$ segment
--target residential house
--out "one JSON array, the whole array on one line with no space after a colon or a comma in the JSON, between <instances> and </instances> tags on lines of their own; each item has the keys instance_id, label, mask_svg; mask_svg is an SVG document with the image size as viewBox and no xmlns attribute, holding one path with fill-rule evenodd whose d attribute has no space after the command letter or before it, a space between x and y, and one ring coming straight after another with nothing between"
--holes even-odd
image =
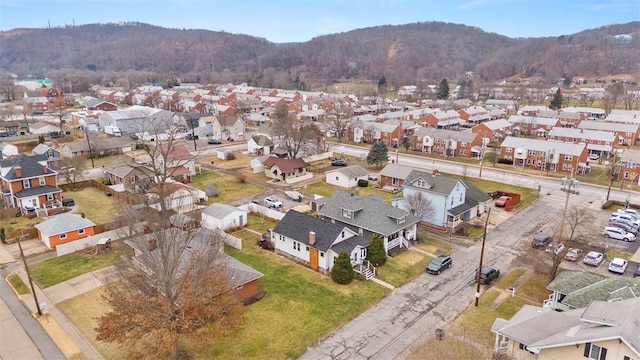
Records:
<instances>
[{"instance_id":1,"label":"residential house","mask_svg":"<svg viewBox=\"0 0 640 360\"><path fill-rule=\"evenodd\" d=\"M0 120L0 135L5 134L9 136L16 134L17 134L21 127L21 123L18 121L6 121Z\"/></svg>"},{"instance_id":2,"label":"residential house","mask_svg":"<svg viewBox=\"0 0 640 360\"><path fill-rule=\"evenodd\" d=\"M577 128L554 127L549 133L548 140L572 143L585 143L589 154L596 154L601 158L610 157L616 150L618 146L617 134L610 132L592 130L588 130Z\"/></svg>"},{"instance_id":3,"label":"residential house","mask_svg":"<svg viewBox=\"0 0 640 360\"><path fill-rule=\"evenodd\" d=\"M536 359L540 360L565 359L621 359L628 360L640 358L640 341L637 335L637 330L640 319L640 298L632 298L623 300L609 301L593 300L587 307L563 312L557 312L547 308L525 305L508 320L497 318L492 325L491 331L496 334L495 343L495 352L517 360Z\"/></svg>"},{"instance_id":4,"label":"residential house","mask_svg":"<svg viewBox=\"0 0 640 360\"><path fill-rule=\"evenodd\" d=\"M385 143L389 147L397 148L403 137L403 132L402 127L398 124L392 124L378 123L374 122L370 123L357 122L350 125L348 131L348 136L349 140L359 143L374 143L380 141Z\"/></svg>"},{"instance_id":5,"label":"residential house","mask_svg":"<svg viewBox=\"0 0 640 360\"><path fill-rule=\"evenodd\" d=\"M63 158L69 158L73 157L82 156L88 158L91 154L89 145L86 140L81 140L79 141L75 141L71 142L63 143L58 148Z\"/></svg>"},{"instance_id":6,"label":"residential house","mask_svg":"<svg viewBox=\"0 0 640 360\"><path fill-rule=\"evenodd\" d=\"M462 120L470 127L481 123L486 122L491 120L491 116L487 110L483 106L479 105L474 105L464 109L458 110L459 115Z\"/></svg>"},{"instance_id":7,"label":"residential house","mask_svg":"<svg viewBox=\"0 0 640 360\"><path fill-rule=\"evenodd\" d=\"M9 159L0 160L0 187L2 194L2 202L5 208L20 208L23 213L42 208L46 208L57 207L61 205L60 201L62 197L62 190L58 187L57 172L49 168L47 163L48 159L47 155L29 156L21 154Z\"/></svg>"},{"instance_id":8,"label":"residential house","mask_svg":"<svg viewBox=\"0 0 640 360\"><path fill-rule=\"evenodd\" d=\"M547 285L547 289L553 292L548 299L544 301L543 306L556 311L564 311L585 308L594 300L614 302L612 301L640 297L640 279L635 278L613 277L612 278L593 273L581 271L562 271L558 275L552 282Z\"/></svg>"},{"instance_id":9,"label":"residential house","mask_svg":"<svg viewBox=\"0 0 640 360\"><path fill-rule=\"evenodd\" d=\"M182 231L188 231L200 227L199 222L195 219L183 213L174 213L169 218L170 227L180 228Z\"/></svg>"},{"instance_id":10,"label":"residential house","mask_svg":"<svg viewBox=\"0 0 640 360\"><path fill-rule=\"evenodd\" d=\"M435 153L447 157L453 157L457 156L469 158L474 157L478 157L482 151L482 137L476 133L434 128L419 128L414 131L411 140L411 149L428 153Z\"/></svg>"},{"instance_id":11,"label":"residential house","mask_svg":"<svg viewBox=\"0 0 640 360\"><path fill-rule=\"evenodd\" d=\"M212 136L220 139L224 139L243 140L245 132L245 124L243 120L237 116L219 115L214 117L212 124Z\"/></svg>"},{"instance_id":12,"label":"residential house","mask_svg":"<svg viewBox=\"0 0 640 360\"><path fill-rule=\"evenodd\" d=\"M567 128L574 128L585 118L578 113L570 112L565 112L561 110L555 111L549 110L547 111L542 111L538 112L537 116L540 117L552 118L556 118L560 120L560 126Z\"/></svg>"},{"instance_id":13,"label":"residential house","mask_svg":"<svg viewBox=\"0 0 640 360\"><path fill-rule=\"evenodd\" d=\"M630 124L614 122L604 122L587 120L583 120L578 124L578 128L582 129L612 132L618 136L618 145L633 146L640 135L640 123L636 124Z\"/></svg>"},{"instance_id":14,"label":"residential house","mask_svg":"<svg viewBox=\"0 0 640 360\"><path fill-rule=\"evenodd\" d=\"M348 226L338 222L326 221L291 209L270 232L270 239L276 252L303 264L314 270L327 274L331 269L341 251L349 254L353 266L365 263L369 241Z\"/></svg>"},{"instance_id":15,"label":"residential house","mask_svg":"<svg viewBox=\"0 0 640 360\"><path fill-rule=\"evenodd\" d=\"M631 183L635 183L640 184L640 151L631 149L626 149L622 154L619 161L619 166L615 172L617 172L617 180L622 181L628 181ZM614 163L618 164L614 157Z\"/></svg>"},{"instance_id":16,"label":"residential house","mask_svg":"<svg viewBox=\"0 0 640 360\"><path fill-rule=\"evenodd\" d=\"M97 110L104 111L114 111L118 110L118 106L115 104L108 101L101 100L97 99L93 98L95 99L87 99L83 101L83 103L85 110L89 110L93 111Z\"/></svg>"},{"instance_id":17,"label":"residential house","mask_svg":"<svg viewBox=\"0 0 640 360\"><path fill-rule=\"evenodd\" d=\"M395 201L394 205L420 216L422 221L439 228L455 228L464 222L478 217L486 212L491 197L471 184L459 179L440 175L436 171L430 172L418 170L412 170L405 180L403 191L403 197L399 201Z\"/></svg>"},{"instance_id":18,"label":"residential house","mask_svg":"<svg viewBox=\"0 0 640 360\"><path fill-rule=\"evenodd\" d=\"M51 142L49 146L43 143L38 145L32 149L31 155L40 156L44 154L47 158L47 163L49 167L54 167L54 164L61 159L61 153L55 148L56 144Z\"/></svg>"},{"instance_id":19,"label":"residential house","mask_svg":"<svg viewBox=\"0 0 640 360\"><path fill-rule=\"evenodd\" d=\"M18 147L10 143L2 142L0 142L0 159L5 159L18 155Z\"/></svg>"},{"instance_id":20,"label":"residential house","mask_svg":"<svg viewBox=\"0 0 640 360\"><path fill-rule=\"evenodd\" d=\"M102 167L103 175L114 189L118 191L126 191L145 192L150 188L153 183L154 174L153 171L141 164L136 164L126 160L123 156Z\"/></svg>"},{"instance_id":21,"label":"residential house","mask_svg":"<svg viewBox=\"0 0 640 360\"><path fill-rule=\"evenodd\" d=\"M387 165L380 171L379 176L379 182L382 187L388 187L397 189L401 189L404 185L405 180L409 174L414 168L412 167L395 163L392 163Z\"/></svg>"},{"instance_id":22,"label":"residential house","mask_svg":"<svg viewBox=\"0 0 640 360\"><path fill-rule=\"evenodd\" d=\"M129 245L133 250L133 260L148 272L150 267L146 264L147 259L154 258L153 253L158 251L158 241L189 242L189 246L181 247L186 250L178 255L181 266L185 266L191 257L199 254L205 248L209 249L213 246L218 247L220 252L212 261L218 261L225 269L224 273L227 274L229 288L234 290L239 301L246 303L257 296L259 291L258 279L264 275L223 252L223 244L221 240L212 240L220 238L214 231L200 227L194 230L184 231L177 227L173 227L158 233L149 233L133 239L125 240L125 244Z\"/></svg>"},{"instance_id":23,"label":"residential house","mask_svg":"<svg viewBox=\"0 0 640 360\"><path fill-rule=\"evenodd\" d=\"M590 170L587 164L588 158L587 144L581 143L576 144L508 136L502 143L500 149L499 158L513 163L513 166L529 167L537 169L555 172L560 171L570 172L577 171L577 174L585 174Z\"/></svg>"},{"instance_id":24,"label":"residential house","mask_svg":"<svg viewBox=\"0 0 640 360\"><path fill-rule=\"evenodd\" d=\"M151 152L155 159L156 169L165 169L171 179L185 183L191 182L191 176L196 175L195 164L195 158L184 144L179 144L173 145L167 152L167 146L164 144L160 144Z\"/></svg>"},{"instance_id":25,"label":"residential house","mask_svg":"<svg viewBox=\"0 0 640 360\"><path fill-rule=\"evenodd\" d=\"M325 172L325 177L327 184L333 185L347 189L353 188L358 186L358 180L363 179L367 180L368 171L360 166L358 165L353 165L345 167L333 169Z\"/></svg>"},{"instance_id":26,"label":"residential house","mask_svg":"<svg viewBox=\"0 0 640 360\"><path fill-rule=\"evenodd\" d=\"M69 213L62 213L64 214L55 215L43 222L39 223L33 226L38 230L38 238L50 249L55 249L57 245L67 243L90 236L95 234L96 224L80 215Z\"/></svg>"},{"instance_id":27,"label":"residential house","mask_svg":"<svg viewBox=\"0 0 640 360\"><path fill-rule=\"evenodd\" d=\"M458 112L454 110L439 110L432 113L425 115L422 119L422 127L431 127L441 129L458 129L463 121Z\"/></svg>"},{"instance_id":28,"label":"residential house","mask_svg":"<svg viewBox=\"0 0 640 360\"><path fill-rule=\"evenodd\" d=\"M258 155L258 156L271 154L274 148L274 144L272 140L268 136L264 135L253 135L247 143L247 148L249 153Z\"/></svg>"},{"instance_id":29,"label":"residential house","mask_svg":"<svg viewBox=\"0 0 640 360\"><path fill-rule=\"evenodd\" d=\"M320 218L330 222L345 226L369 241L374 235L378 235L383 239L385 251L388 252L397 247L408 247L410 241L415 240L417 225L420 219L407 211L387 204L382 198L372 195L365 197L343 191L337 189L332 196L316 200L316 208Z\"/></svg>"},{"instance_id":30,"label":"residential house","mask_svg":"<svg viewBox=\"0 0 640 360\"><path fill-rule=\"evenodd\" d=\"M612 109L603 121L608 122L628 124L640 124L640 110L630 110Z\"/></svg>"},{"instance_id":31,"label":"residential house","mask_svg":"<svg viewBox=\"0 0 640 360\"><path fill-rule=\"evenodd\" d=\"M488 139L490 140L487 142L500 141L505 137L512 134L512 130L513 126L508 120L504 119L497 119L475 125L471 128L472 133L478 134L484 139Z\"/></svg>"},{"instance_id":32,"label":"residential house","mask_svg":"<svg viewBox=\"0 0 640 360\"><path fill-rule=\"evenodd\" d=\"M216 229L224 231L228 229L242 227L247 225L247 218L248 214L247 211L224 203L214 203L205 208L202 212L201 219L202 226L208 229Z\"/></svg>"},{"instance_id":33,"label":"residential house","mask_svg":"<svg viewBox=\"0 0 640 360\"><path fill-rule=\"evenodd\" d=\"M513 115L507 120L512 124L514 133L529 135L533 135L539 137L546 137L549 131L554 127L560 127L561 125L559 118L547 118L531 116Z\"/></svg>"},{"instance_id":34,"label":"residential house","mask_svg":"<svg viewBox=\"0 0 640 360\"><path fill-rule=\"evenodd\" d=\"M548 111L552 110L549 107L540 105L524 105L526 106L521 106L518 111L519 114L524 116L533 117L538 116L538 113L542 111Z\"/></svg>"},{"instance_id":35,"label":"residential house","mask_svg":"<svg viewBox=\"0 0 640 360\"><path fill-rule=\"evenodd\" d=\"M263 162L264 168L264 174L269 178L285 182L292 182L310 178L314 175L311 173L307 173L307 169L308 165L302 158L286 159L275 156L270 156Z\"/></svg>"},{"instance_id":36,"label":"residential house","mask_svg":"<svg viewBox=\"0 0 640 360\"><path fill-rule=\"evenodd\" d=\"M600 119L605 118L606 114L605 110L601 108L585 107L574 107L571 106L567 107L561 108L561 112L567 114L571 113L576 114L583 119L587 118L595 120L596 119Z\"/></svg>"},{"instance_id":37,"label":"residential house","mask_svg":"<svg viewBox=\"0 0 640 360\"><path fill-rule=\"evenodd\" d=\"M122 134L134 134L147 132L155 135L163 133L174 125L173 112L168 111L145 106L135 105L121 110L104 112L99 115L98 120L100 126L103 130L107 126L111 126L119 128Z\"/></svg>"}]
</instances>

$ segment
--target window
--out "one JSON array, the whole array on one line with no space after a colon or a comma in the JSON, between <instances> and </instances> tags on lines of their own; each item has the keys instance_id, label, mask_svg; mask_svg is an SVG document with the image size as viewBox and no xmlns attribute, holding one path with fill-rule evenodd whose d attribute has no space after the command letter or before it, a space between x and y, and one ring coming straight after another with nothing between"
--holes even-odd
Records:
<instances>
[{"instance_id":1,"label":"window","mask_svg":"<svg viewBox=\"0 0 640 360\"><path fill-rule=\"evenodd\" d=\"M283 235L279 235L280 240L283 241L285 240L285 237Z\"/></svg>"},{"instance_id":2,"label":"window","mask_svg":"<svg viewBox=\"0 0 640 360\"><path fill-rule=\"evenodd\" d=\"M350 219L352 218L352 211L347 209L342 209L342 216Z\"/></svg>"},{"instance_id":3,"label":"window","mask_svg":"<svg viewBox=\"0 0 640 360\"><path fill-rule=\"evenodd\" d=\"M344 238L345 237L345 233L344 229L341 233L341 237Z\"/></svg>"},{"instance_id":4,"label":"window","mask_svg":"<svg viewBox=\"0 0 640 360\"><path fill-rule=\"evenodd\" d=\"M299 251L300 251L300 243L295 241L293 241L293 249Z\"/></svg>"},{"instance_id":5,"label":"window","mask_svg":"<svg viewBox=\"0 0 640 360\"><path fill-rule=\"evenodd\" d=\"M511 153L513 152L513 148L505 148L505 152L507 153Z\"/></svg>"},{"instance_id":6,"label":"window","mask_svg":"<svg viewBox=\"0 0 640 360\"><path fill-rule=\"evenodd\" d=\"M534 156L536 155L536 151L534 150L529 150L528 153L529 156Z\"/></svg>"},{"instance_id":7,"label":"window","mask_svg":"<svg viewBox=\"0 0 640 360\"><path fill-rule=\"evenodd\" d=\"M54 200L54 195L52 194L47 194L46 197L47 201L50 201Z\"/></svg>"},{"instance_id":8,"label":"window","mask_svg":"<svg viewBox=\"0 0 640 360\"><path fill-rule=\"evenodd\" d=\"M336 181L339 181L339 177L337 175L335 178Z\"/></svg>"},{"instance_id":9,"label":"window","mask_svg":"<svg viewBox=\"0 0 640 360\"><path fill-rule=\"evenodd\" d=\"M607 349L597 345L590 343L586 343L585 346L584 357L597 360L605 360L606 358Z\"/></svg>"},{"instance_id":10,"label":"window","mask_svg":"<svg viewBox=\"0 0 640 360\"><path fill-rule=\"evenodd\" d=\"M25 179L22 181L23 185L23 189L30 188L30 183L28 179Z\"/></svg>"},{"instance_id":11,"label":"window","mask_svg":"<svg viewBox=\"0 0 640 360\"><path fill-rule=\"evenodd\" d=\"M464 194L460 193L460 200L462 203L463 199L463 195Z\"/></svg>"},{"instance_id":12,"label":"window","mask_svg":"<svg viewBox=\"0 0 640 360\"><path fill-rule=\"evenodd\" d=\"M309 247L307 245L306 247L306 251L308 252L309 251Z\"/></svg>"},{"instance_id":13,"label":"window","mask_svg":"<svg viewBox=\"0 0 640 360\"><path fill-rule=\"evenodd\" d=\"M453 206L453 201L454 201L453 197L451 197L451 206Z\"/></svg>"},{"instance_id":14,"label":"window","mask_svg":"<svg viewBox=\"0 0 640 360\"><path fill-rule=\"evenodd\" d=\"M320 257L324 258L322 257L324 257L324 252L320 252Z\"/></svg>"},{"instance_id":15,"label":"window","mask_svg":"<svg viewBox=\"0 0 640 360\"><path fill-rule=\"evenodd\" d=\"M426 182L422 179L418 179L416 182L416 186L419 187L426 187Z\"/></svg>"},{"instance_id":16,"label":"window","mask_svg":"<svg viewBox=\"0 0 640 360\"><path fill-rule=\"evenodd\" d=\"M79 229L78 232L79 235L81 235L85 234L85 229Z\"/></svg>"},{"instance_id":17,"label":"window","mask_svg":"<svg viewBox=\"0 0 640 360\"><path fill-rule=\"evenodd\" d=\"M59 235L59 238L62 239L66 239L67 237L66 233L63 233Z\"/></svg>"},{"instance_id":18,"label":"window","mask_svg":"<svg viewBox=\"0 0 640 360\"><path fill-rule=\"evenodd\" d=\"M44 177L39 177L39 185L42 186L46 185L46 182Z\"/></svg>"},{"instance_id":19,"label":"window","mask_svg":"<svg viewBox=\"0 0 640 360\"><path fill-rule=\"evenodd\" d=\"M397 223L397 224L401 224L405 222L406 219L407 218L403 216L403 217L398 218Z\"/></svg>"},{"instance_id":20,"label":"window","mask_svg":"<svg viewBox=\"0 0 640 360\"><path fill-rule=\"evenodd\" d=\"M570 161L571 161L573 157L570 155L565 155L565 160Z\"/></svg>"},{"instance_id":21,"label":"window","mask_svg":"<svg viewBox=\"0 0 640 360\"><path fill-rule=\"evenodd\" d=\"M630 162L626 165L631 169L635 169L636 167L636 166L635 162Z\"/></svg>"},{"instance_id":22,"label":"window","mask_svg":"<svg viewBox=\"0 0 640 360\"><path fill-rule=\"evenodd\" d=\"M624 172L624 179L629 179L630 175L630 173L628 172Z\"/></svg>"}]
</instances>

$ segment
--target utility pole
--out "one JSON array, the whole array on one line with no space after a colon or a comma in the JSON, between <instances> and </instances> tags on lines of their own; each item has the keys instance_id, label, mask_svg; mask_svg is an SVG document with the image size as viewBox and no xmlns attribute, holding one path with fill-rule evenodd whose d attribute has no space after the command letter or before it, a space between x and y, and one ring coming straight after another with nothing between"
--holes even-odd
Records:
<instances>
[{"instance_id":1,"label":"utility pole","mask_svg":"<svg viewBox=\"0 0 640 360\"><path fill-rule=\"evenodd\" d=\"M24 255L23 249L21 245L21 238L26 235L21 232L21 234L16 237L18 243L21 256L22 260L24 264L27 275L31 289L34 299L36 308L39 316L43 315L38 301L36 292L34 288L33 281L31 277L30 273L26 259Z\"/></svg>"},{"instance_id":2,"label":"utility pole","mask_svg":"<svg viewBox=\"0 0 640 360\"><path fill-rule=\"evenodd\" d=\"M488 223L491 209L489 207L487 214L487 220L486 218L483 234L481 250L478 270L477 271L477 282L475 298L475 306L478 307L479 303L480 292L481 282L481 278L483 263L483 259L485 247Z\"/></svg>"},{"instance_id":3,"label":"utility pole","mask_svg":"<svg viewBox=\"0 0 640 360\"><path fill-rule=\"evenodd\" d=\"M92 167L93 168L95 168L93 156L91 144L88 133L88 128L89 127L85 126L85 136L86 136L89 149L90 156Z\"/></svg>"},{"instance_id":4,"label":"utility pole","mask_svg":"<svg viewBox=\"0 0 640 360\"><path fill-rule=\"evenodd\" d=\"M608 201L609 199L611 189L614 176L615 176L615 169L617 161L617 154L618 153L614 152L614 157L612 165L611 165L609 177L608 188L606 197L605 201Z\"/></svg>"}]
</instances>

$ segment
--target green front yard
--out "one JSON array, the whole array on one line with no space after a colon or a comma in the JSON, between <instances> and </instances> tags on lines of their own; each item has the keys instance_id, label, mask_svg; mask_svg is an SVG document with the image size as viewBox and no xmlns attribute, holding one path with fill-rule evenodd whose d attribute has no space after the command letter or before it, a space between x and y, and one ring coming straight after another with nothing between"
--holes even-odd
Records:
<instances>
[{"instance_id":1,"label":"green front yard","mask_svg":"<svg viewBox=\"0 0 640 360\"><path fill-rule=\"evenodd\" d=\"M324 181L320 181L311 184L304 187L302 191L308 194L313 194L320 195L326 197L330 197L336 190L340 190L347 191L352 193L357 192L362 196L366 196L373 194L382 198L388 203L389 203L391 199L400 198L402 197L402 191L394 194L377 189L372 188L370 182L369 186L365 188L361 187L357 187L352 189L345 189L332 185L328 184Z\"/></svg>"},{"instance_id":2,"label":"green front yard","mask_svg":"<svg viewBox=\"0 0 640 360\"><path fill-rule=\"evenodd\" d=\"M80 251L60 257L52 258L36 264L30 268L32 277L39 285L45 288L86 273L112 265L116 260L119 255L126 251L129 247L125 245L120 245L114 242L110 251L103 252L97 255L93 253L93 250L84 252Z\"/></svg>"},{"instance_id":3,"label":"green front yard","mask_svg":"<svg viewBox=\"0 0 640 360\"><path fill-rule=\"evenodd\" d=\"M209 204L214 203L225 203L256 195L264 191L262 186L247 181L241 182L235 177L205 169L202 169L202 173L192 177L192 181L191 185L205 191L205 187L210 184L217 186L218 190L218 197L209 197Z\"/></svg>"},{"instance_id":4,"label":"green front yard","mask_svg":"<svg viewBox=\"0 0 640 360\"><path fill-rule=\"evenodd\" d=\"M384 265L377 268L376 277L394 286L398 287L403 285L425 271L426 267L432 258L417 251L405 250L387 259L387 261Z\"/></svg>"}]
</instances>

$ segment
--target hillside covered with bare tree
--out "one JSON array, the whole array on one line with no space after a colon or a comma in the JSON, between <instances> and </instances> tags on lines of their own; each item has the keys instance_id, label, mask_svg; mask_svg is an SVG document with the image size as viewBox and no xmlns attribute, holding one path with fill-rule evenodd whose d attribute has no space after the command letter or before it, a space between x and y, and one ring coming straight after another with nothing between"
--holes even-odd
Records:
<instances>
[{"instance_id":1,"label":"hillside covered with bare tree","mask_svg":"<svg viewBox=\"0 0 640 360\"><path fill-rule=\"evenodd\" d=\"M81 71L95 83L114 83L123 78L133 86L138 83L176 78L185 81L205 83L246 81L258 86L286 88L303 84L328 84L343 79L378 81L383 77L391 85L415 84L424 79L458 78L468 71L473 71L479 81L490 81L516 76L539 76L549 78L568 76L594 77L626 74L636 78L639 73L640 22L608 26L559 37L514 39L465 25L437 22L423 22L414 24L378 26L318 37L303 43L275 44L261 38L244 35L204 30L170 29L139 23L95 24L44 29L16 29L0 33L0 68L24 78L28 73L38 77L57 75L70 83L71 71Z\"/></svg>"}]
</instances>

